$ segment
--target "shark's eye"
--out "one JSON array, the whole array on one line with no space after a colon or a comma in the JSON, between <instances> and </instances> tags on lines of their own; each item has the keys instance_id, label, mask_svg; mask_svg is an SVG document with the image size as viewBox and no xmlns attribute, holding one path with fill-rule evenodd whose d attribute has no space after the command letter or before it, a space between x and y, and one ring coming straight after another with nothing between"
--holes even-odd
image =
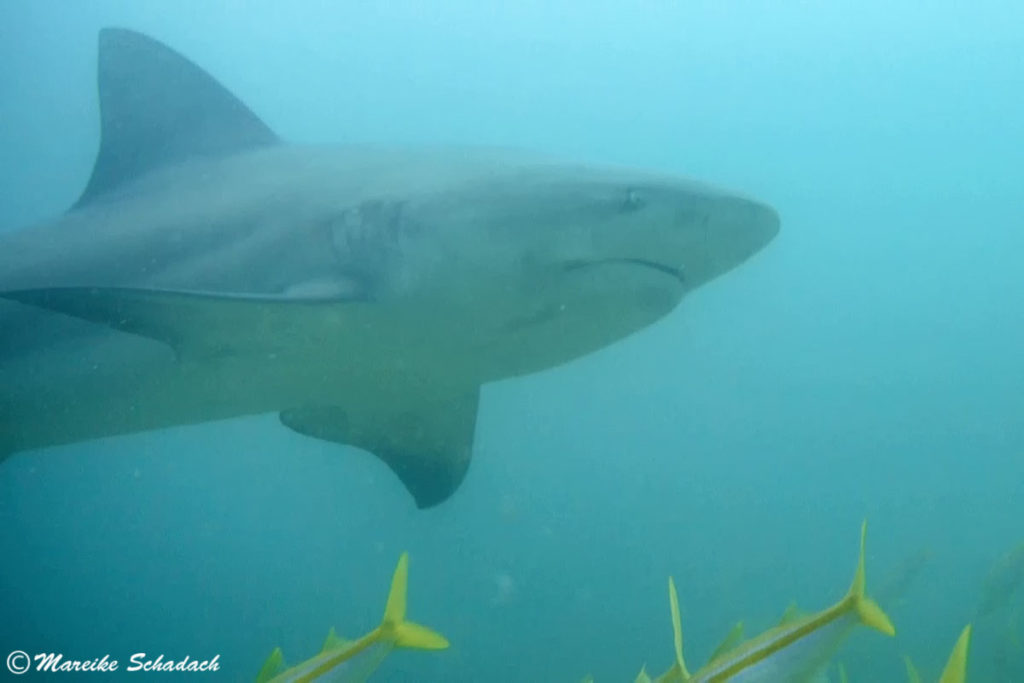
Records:
<instances>
[{"instance_id":1,"label":"shark's eye","mask_svg":"<svg viewBox=\"0 0 1024 683\"><path fill-rule=\"evenodd\" d=\"M641 193L635 189L631 188L627 190L625 199L621 208L625 211L632 211L643 207L644 203L644 199Z\"/></svg>"}]
</instances>

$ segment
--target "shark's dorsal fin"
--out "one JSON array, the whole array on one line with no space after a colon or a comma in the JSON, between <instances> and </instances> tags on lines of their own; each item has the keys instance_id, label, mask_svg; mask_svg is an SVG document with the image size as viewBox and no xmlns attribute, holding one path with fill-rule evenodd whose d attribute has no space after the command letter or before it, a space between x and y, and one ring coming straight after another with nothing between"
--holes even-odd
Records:
<instances>
[{"instance_id":1,"label":"shark's dorsal fin","mask_svg":"<svg viewBox=\"0 0 1024 683\"><path fill-rule=\"evenodd\" d=\"M138 32L116 28L105 28L99 34L98 80L101 120L101 143L90 180L73 208L80 208L134 178L159 167L195 157L214 157L277 143L280 138L241 101L204 70L167 46Z\"/></svg>"}]
</instances>

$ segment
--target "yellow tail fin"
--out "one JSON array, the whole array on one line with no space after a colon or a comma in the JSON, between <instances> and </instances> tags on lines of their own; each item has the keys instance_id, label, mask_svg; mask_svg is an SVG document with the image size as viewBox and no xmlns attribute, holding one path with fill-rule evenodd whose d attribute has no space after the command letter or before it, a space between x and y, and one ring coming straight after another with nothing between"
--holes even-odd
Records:
<instances>
[{"instance_id":1,"label":"yellow tail fin","mask_svg":"<svg viewBox=\"0 0 1024 683\"><path fill-rule=\"evenodd\" d=\"M961 633L956 643L940 679L939 683L964 683L966 679L966 675L967 659L972 628L969 623Z\"/></svg>"},{"instance_id":2,"label":"yellow tail fin","mask_svg":"<svg viewBox=\"0 0 1024 683\"><path fill-rule=\"evenodd\" d=\"M398 647L431 650L447 649L450 644L445 637L429 628L406 620L408 569L408 552L403 552L396 567L392 580L383 618L378 630L380 637L391 641Z\"/></svg>"},{"instance_id":3,"label":"yellow tail fin","mask_svg":"<svg viewBox=\"0 0 1024 683\"><path fill-rule=\"evenodd\" d=\"M852 601L854 609L863 624L890 636L895 636L895 629L891 621L878 604L866 596L865 591L866 582L865 573L865 553L866 519L862 524L859 559L856 573L846 598Z\"/></svg>"}]
</instances>

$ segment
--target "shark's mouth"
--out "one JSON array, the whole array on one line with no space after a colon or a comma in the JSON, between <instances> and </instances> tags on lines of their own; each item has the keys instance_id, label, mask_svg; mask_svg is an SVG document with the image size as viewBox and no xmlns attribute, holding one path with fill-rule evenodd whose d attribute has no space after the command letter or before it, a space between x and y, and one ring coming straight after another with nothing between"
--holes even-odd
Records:
<instances>
[{"instance_id":1,"label":"shark's mouth","mask_svg":"<svg viewBox=\"0 0 1024 683\"><path fill-rule=\"evenodd\" d=\"M683 269L654 261L640 258L619 257L591 260L575 260L565 262L564 266L565 270L570 271L599 266L616 264L621 265L633 265L648 268L665 274L685 285L687 281Z\"/></svg>"}]
</instances>

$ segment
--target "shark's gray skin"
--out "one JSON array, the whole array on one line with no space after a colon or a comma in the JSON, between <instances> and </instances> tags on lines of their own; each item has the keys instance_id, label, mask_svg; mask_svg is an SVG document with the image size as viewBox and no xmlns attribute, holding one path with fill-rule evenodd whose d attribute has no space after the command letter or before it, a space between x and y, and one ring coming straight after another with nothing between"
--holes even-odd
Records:
<instances>
[{"instance_id":1,"label":"shark's gray skin","mask_svg":"<svg viewBox=\"0 0 1024 683\"><path fill-rule=\"evenodd\" d=\"M615 342L665 316L692 290L745 261L777 235L779 217L765 204L685 180L645 172L565 163L505 150L308 147L285 144L244 105L199 67L151 38L123 29L105 29L98 44L102 140L92 178L73 209L50 222L4 236L0 248L0 455L108 436L271 412L296 432L369 450L390 465L422 508L439 503L455 492L470 462L479 390L483 383L551 368Z\"/></svg>"}]
</instances>

